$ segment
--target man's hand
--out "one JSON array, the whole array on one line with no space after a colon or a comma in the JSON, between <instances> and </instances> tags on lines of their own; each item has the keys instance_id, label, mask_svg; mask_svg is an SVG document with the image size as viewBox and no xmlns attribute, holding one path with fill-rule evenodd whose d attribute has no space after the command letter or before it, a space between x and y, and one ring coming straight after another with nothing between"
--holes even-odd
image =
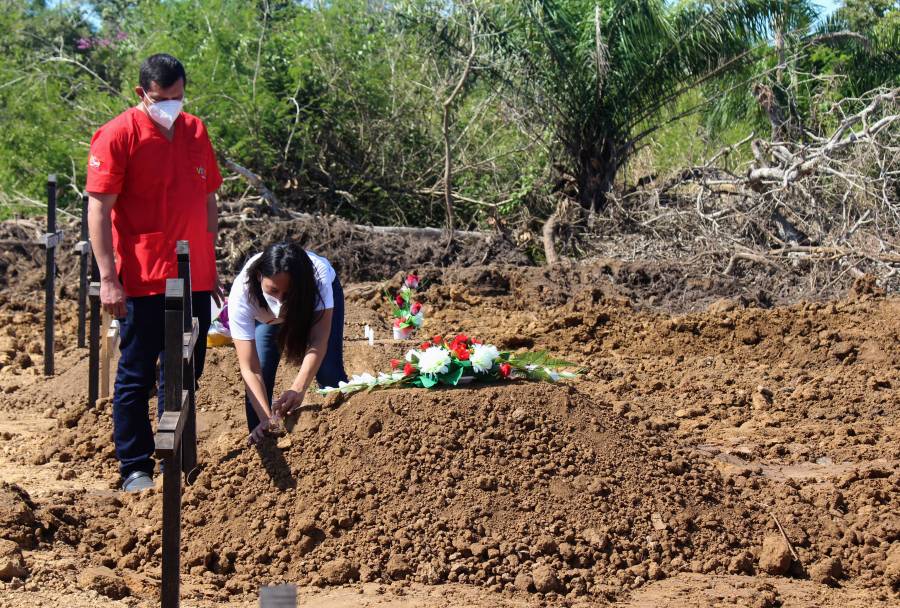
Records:
<instances>
[{"instance_id":1,"label":"man's hand","mask_svg":"<svg viewBox=\"0 0 900 608\"><path fill-rule=\"evenodd\" d=\"M288 416L301 406L303 402L303 394L293 390L286 390L273 404L273 409L276 415L284 417Z\"/></svg>"},{"instance_id":2,"label":"man's hand","mask_svg":"<svg viewBox=\"0 0 900 608\"><path fill-rule=\"evenodd\" d=\"M248 438L248 443L252 445L258 444L265 436L271 425L270 418L262 421L253 429Z\"/></svg>"},{"instance_id":3,"label":"man's hand","mask_svg":"<svg viewBox=\"0 0 900 608\"><path fill-rule=\"evenodd\" d=\"M214 301L218 307L222 307L224 301L225 293L224 289L217 271L216 274L213 289L211 295Z\"/></svg>"},{"instance_id":4,"label":"man's hand","mask_svg":"<svg viewBox=\"0 0 900 608\"><path fill-rule=\"evenodd\" d=\"M100 286L100 298L103 310L109 312L113 318L117 319L124 318L127 314L124 289L118 278L114 276L107 279L101 279Z\"/></svg>"}]
</instances>

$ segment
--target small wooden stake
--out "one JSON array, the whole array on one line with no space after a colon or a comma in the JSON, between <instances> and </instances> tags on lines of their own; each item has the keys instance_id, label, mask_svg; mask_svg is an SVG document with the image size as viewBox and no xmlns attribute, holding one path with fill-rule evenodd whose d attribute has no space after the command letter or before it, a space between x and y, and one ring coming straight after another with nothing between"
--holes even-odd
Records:
<instances>
[{"instance_id":1,"label":"small wooden stake","mask_svg":"<svg viewBox=\"0 0 900 608\"><path fill-rule=\"evenodd\" d=\"M100 339L100 398L104 399L109 397L110 391L110 376L111 356L112 356L109 337L110 327L112 320L110 313L103 309L101 316Z\"/></svg>"}]
</instances>

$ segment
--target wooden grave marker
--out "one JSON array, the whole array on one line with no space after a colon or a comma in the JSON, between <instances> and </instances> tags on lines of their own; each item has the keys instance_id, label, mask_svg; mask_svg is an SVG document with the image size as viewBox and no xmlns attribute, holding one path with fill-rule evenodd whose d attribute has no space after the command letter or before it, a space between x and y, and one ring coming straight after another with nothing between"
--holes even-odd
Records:
<instances>
[{"instance_id":1,"label":"wooden grave marker","mask_svg":"<svg viewBox=\"0 0 900 608\"><path fill-rule=\"evenodd\" d=\"M44 376L50 376L54 374L54 347L55 337L54 332L55 300L56 250L62 238L62 232L57 230L57 221L56 217L57 205L57 179L55 174L50 174L47 180L47 232L40 237L40 243L46 251L45 291L44 352Z\"/></svg>"},{"instance_id":2,"label":"wooden grave marker","mask_svg":"<svg viewBox=\"0 0 900 608\"><path fill-rule=\"evenodd\" d=\"M88 212L88 196L85 192L82 197L82 202L80 232L80 240L75 246L75 251L80 257L78 303L77 346L83 349L86 345L87 307L89 285L88 278L89 266L92 258L88 232L87 216Z\"/></svg>"},{"instance_id":3,"label":"wooden grave marker","mask_svg":"<svg viewBox=\"0 0 900 608\"><path fill-rule=\"evenodd\" d=\"M188 484L196 477L197 466L194 359L195 348L199 336L197 319L192 316L190 282L189 248L187 242L179 241L176 250L179 262L179 279L167 279L165 299L165 331L164 372L165 410L159 420L155 437L155 453L162 460L163 472L162 571L161 608L178 608L180 600L180 556L182 471Z\"/></svg>"}]
</instances>

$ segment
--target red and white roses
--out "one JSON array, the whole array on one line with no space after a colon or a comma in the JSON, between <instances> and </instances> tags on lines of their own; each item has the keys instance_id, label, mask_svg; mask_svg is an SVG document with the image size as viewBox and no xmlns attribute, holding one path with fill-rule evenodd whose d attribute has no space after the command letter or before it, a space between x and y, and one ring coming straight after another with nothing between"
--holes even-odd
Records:
<instances>
[{"instance_id":1,"label":"red and white roses","mask_svg":"<svg viewBox=\"0 0 900 608\"><path fill-rule=\"evenodd\" d=\"M438 335L406 353L405 362L395 359L391 361L391 373L380 373L376 376L367 373L353 376L349 382L342 382L336 387L325 387L318 392L325 394L336 391L348 393L360 390L390 387L418 387L431 388L439 385L456 386L464 379L468 381L495 381L507 379L522 379L553 382L577 377L580 373L571 362L551 357L546 351L519 353L498 350L494 345L485 344L461 334L449 341Z\"/></svg>"},{"instance_id":2,"label":"red and white roses","mask_svg":"<svg viewBox=\"0 0 900 608\"><path fill-rule=\"evenodd\" d=\"M410 273L406 278L398 293L392 298L392 313L393 321L392 325L394 340L408 339L424 322L424 314L422 304L413 299L413 292L418 288L420 281L416 274Z\"/></svg>"}]
</instances>

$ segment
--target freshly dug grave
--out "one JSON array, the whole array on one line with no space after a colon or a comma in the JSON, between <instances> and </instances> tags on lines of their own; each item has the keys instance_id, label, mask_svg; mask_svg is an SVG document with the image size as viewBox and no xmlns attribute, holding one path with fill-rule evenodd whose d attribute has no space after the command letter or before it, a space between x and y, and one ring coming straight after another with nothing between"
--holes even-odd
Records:
<instances>
[{"instance_id":1,"label":"freshly dug grave","mask_svg":"<svg viewBox=\"0 0 900 608\"><path fill-rule=\"evenodd\" d=\"M694 462L657 432L632 425L603 408L598 408L573 387L528 384L447 391L391 391L353 396L337 408L304 413L293 432L256 450L239 449L243 434L222 437L215 457L184 497L186 567L226 593L252 589L265 580L297 580L316 584L401 579L430 583L456 582L545 593L613 595L692 565L716 571L759 542L765 520L748 511L741 495L709 463ZM159 537L143 523L159 519L158 499L128 500L115 530L139 530L134 538L105 547L121 566L155 571ZM89 537L101 542L108 532L91 520ZM742 556L738 569L753 569L752 559ZM124 546L130 549L124 557L114 552Z\"/></svg>"},{"instance_id":2,"label":"freshly dug grave","mask_svg":"<svg viewBox=\"0 0 900 608\"><path fill-rule=\"evenodd\" d=\"M256 449L245 449L243 433L224 434L208 447L207 464L195 485L185 490L185 567L211 598L254 592L262 583L287 581L318 585L365 581L407 580L425 583L459 582L501 590L615 598L650 581L684 571L708 573L767 573L830 577L831 582L850 579L862 585L889 586L888 554L899 533L889 497L897 495L900 471L874 467L844 476L835 492L779 484L749 469L734 475L720 473L715 462L698 451L678 446L662 428L632 422L608 406L600 406L573 386L510 384L477 389L384 391L353 396L337 407L303 412L293 432ZM157 578L158 571L160 495L123 497L103 513L79 501L68 512L85 523L79 549L104 565ZM801 559L794 563L776 528L766 503L772 502ZM848 529L840 515L850 509L860 515Z\"/></svg>"}]
</instances>

